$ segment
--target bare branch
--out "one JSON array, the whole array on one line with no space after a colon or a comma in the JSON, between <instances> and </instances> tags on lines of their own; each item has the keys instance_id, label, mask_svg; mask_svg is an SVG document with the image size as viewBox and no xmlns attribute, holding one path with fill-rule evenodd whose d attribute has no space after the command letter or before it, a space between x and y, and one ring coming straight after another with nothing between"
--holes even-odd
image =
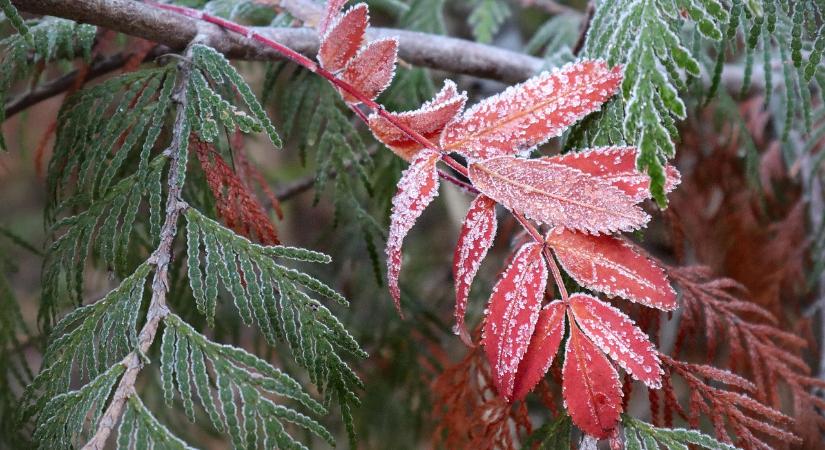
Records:
<instances>
[{"instance_id":1,"label":"bare branch","mask_svg":"<svg viewBox=\"0 0 825 450\"><path fill-rule=\"evenodd\" d=\"M62 76L43 84L32 90L19 95L5 104L5 118L7 119L27 108L42 101L65 92L74 85L79 73L77 69ZM92 62L85 76L87 81L119 69L125 65L131 55L127 53L118 53L107 57L98 59ZM151 60L170 50L164 46L156 46L146 57L144 61Z\"/></svg>"},{"instance_id":2,"label":"bare branch","mask_svg":"<svg viewBox=\"0 0 825 450\"><path fill-rule=\"evenodd\" d=\"M397 29L371 28L369 39L395 36L400 40L399 57L414 65L498 80L511 83L525 80L542 68L543 61L539 58L465 40ZM154 41L176 50L183 49L198 33L197 20L166 12L132 0L13 0L14 4L23 11L36 14L48 14L95 25ZM244 37L223 32L218 27L210 25L204 29L215 49L231 58L241 59L268 60L281 59L276 53L262 45ZM256 31L305 55L315 56L319 45L317 33L309 28L255 28ZM299 0L284 1L282 6L303 16L302 20L312 23L316 15Z\"/></svg>"}]
</instances>

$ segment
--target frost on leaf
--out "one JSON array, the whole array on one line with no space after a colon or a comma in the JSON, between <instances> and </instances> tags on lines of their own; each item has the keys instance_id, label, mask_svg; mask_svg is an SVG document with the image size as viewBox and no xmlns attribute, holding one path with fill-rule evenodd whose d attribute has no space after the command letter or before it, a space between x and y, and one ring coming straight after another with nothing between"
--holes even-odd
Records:
<instances>
[{"instance_id":1,"label":"frost on leaf","mask_svg":"<svg viewBox=\"0 0 825 450\"><path fill-rule=\"evenodd\" d=\"M392 201L391 221L386 249L388 269L387 273L389 290L400 313L400 291L398 285L398 278L400 273L402 258L401 249L404 238L423 211L438 194L438 179L436 165L440 157L440 153L430 150L426 150L419 153L403 173L398 185L398 189Z\"/></svg>"},{"instance_id":2,"label":"frost on leaf","mask_svg":"<svg viewBox=\"0 0 825 450\"><path fill-rule=\"evenodd\" d=\"M545 72L482 101L465 112L461 118L448 126L442 136L441 143L443 149L462 153L471 159L484 159L496 156L513 155L521 151L530 149L560 134L568 127L586 115L596 110L615 93L622 80L620 68L610 69L603 61L583 60L549 72Z\"/></svg>"},{"instance_id":3,"label":"frost on leaf","mask_svg":"<svg viewBox=\"0 0 825 450\"><path fill-rule=\"evenodd\" d=\"M621 238L604 235L594 236L561 228L557 228L548 232L546 239L565 271L582 286L612 296L618 296L643 305L663 310L672 310L677 308L676 294L662 268L645 256L633 245Z\"/></svg>"},{"instance_id":4,"label":"frost on leaf","mask_svg":"<svg viewBox=\"0 0 825 450\"><path fill-rule=\"evenodd\" d=\"M551 226L562 226L570 229L594 233L608 233L633 230L645 224L650 218L629 196L607 182L575 169L540 159L529 160L510 156L504 156L469 164L469 175L474 185L483 193L509 209L526 214L530 218Z\"/></svg>"},{"instance_id":5,"label":"frost on leaf","mask_svg":"<svg viewBox=\"0 0 825 450\"><path fill-rule=\"evenodd\" d=\"M525 354L519 365L514 384L514 391L513 398L517 400L523 399L538 383L549 369L557 352L565 331L565 319L566 305L561 301L557 300L547 305L541 311L532 338Z\"/></svg>"},{"instance_id":6,"label":"frost on leaf","mask_svg":"<svg viewBox=\"0 0 825 450\"><path fill-rule=\"evenodd\" d=\"M570 333L567 343L563 368L562 394L566 408L576 426L586 433L599 438L607 438L618 422L622 409L622 392L617 371L603 354L571 320Z\"/></svg>"},{"instance_id":7,"label":"frost on leaf","mask_svg":"<svg viewBox=\"0 0 825 450\"><path fill-rule=\"evenodd\" d=\"M343 69L352 58L356 55L364 40L369 18L367 4L359 3L351 8L342 16L333 22L326 34L322 37L318 56L318 60L322 67L332 72L337 72Z\"/></svg>"},{"instance_id":8,"label":"frost on leaf","mask_svg":"<svg viewBox=\"0 0 825 450\"><path fill-rule=\"evenodd\" d=\"M374 99L388 87L394 75L398 45L398 41L394 37L373 41L359 51L351 60L341 75L341 79L351 85L370 99ZM342 92L345 101L349 103L358 103L359 101L346 92Z\"/></svg>"},{"instance_id":9,"label":"frost on leaf","mask_svg":"<svg viewBox=\"0 0 825 450\"><path fill-rule=\"evenodd\" d=\"M446 80L443 88L433 99L423 105L417 110L400 113L389 113L394 118L432 142L436 142L444 128L463 108L467 98L464 92L459 94L455 84L451 80ZM369 118L369 125L376 138L405 160L410 160L423 146L392 124L385 118L373 113Z\"/></svg>"},{"instance_id":10,"label":"frost on leaf","mask_svg":"<svg viewBox=\"0 0 825 450\"><path fill-rule=\"evenodd\" d=\"M324 14L317 26L319 35L324 36L339 14L344 5L346 4L347 0L329 0L326 5Z\"/></svg>"},{"instance_id":11,"label":"frost on leaf","mask_svg":"<svg viewBox=\"0 0 825 450\"><path fill-rule=\"evenodd\" d=\"M650 176L638 170L636 165L637 151L635 147L600 147L570 153L563 155L546 158L547 161L574 168L600 179L607 181L618 188L637 202L650 198ZM677 169L671 165L666 165L665 170L666 177L665 188L666 192L671 192L680 182L680 175Z\"/></svg>"},{"instance_id":12,"label":"frost on leaf","mask_svg":"<svg viewBox=\"0 0 825 450\"><path fill-rule=\"evenodd\" d=\"M657 351L647 336L627 315L608 304L594 297L584 294L574 294L569 297L570 310L578 326L598 347L615 361L627 372L636 379L644 383L651 388L656 389L661 388L661 378L663 373Z\"/></svg>"},{"instance_id":13,"label":"frost on leaf","mask_svg":"<svg viewBox=\"0 0 825 450\"><path fill-rule=\"evenodd\" d=\"M455 316L456 320L454 331L468 345L472 346L472 340L465 327L464 318L469 294L473 280L476 275L481 263L494 241L497 225L495 210L496 203L491 199L483 195L478 195L471 204L461 229L453 257L453 274L455 282L456 296Z\"/></svg>"},{"instance_id":14,"label":"frost on leaf","mask_svg":"<svg viewBox=\"0 0 825 450\"><path fill-rule=\"evenodd\" d=\"M534 242L522 246L500 277L492 292L487 308L482 337L482 343L492 369L494 382L499 394L507 400L511 400L516 372L529 344L535 328L546 284L547 268L542 255L542 244Z\"/></svg>"}]
</instances>

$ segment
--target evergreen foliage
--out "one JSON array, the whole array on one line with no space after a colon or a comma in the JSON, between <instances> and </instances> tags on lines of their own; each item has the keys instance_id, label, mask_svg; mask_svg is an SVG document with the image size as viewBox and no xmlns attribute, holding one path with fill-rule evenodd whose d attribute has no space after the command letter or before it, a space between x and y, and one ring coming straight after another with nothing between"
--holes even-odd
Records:
<instances>
[{"instance_id":1,"label":"evergreen foliage","mask_svg":"<svg viewBox=\"0 0 825 450\"><path fill-rule=\"evenodd\" d=\"M679 278L624 239L604 233L638 228L650 219L639 204L652 197L663 208L680 175L673 165L682 120L710 104L734 126L730 136L741 139L750 182L760 188L759 152L723 74L731 62L743 69L742 96L759 82L787 165L810 157L817 172L825 152L816 155L825 134L824 12L818 0L597 0L585 35L580 27L584 14L558 13L536 29L524 52L542 56L548 69L587 57L463 109L467 96L450 81L438 100L430 70L396 65L396 50L353 69L350 89L369 87L371 75L397 74L390 88L359 102L347 94L341 73L314 63L269 63L259 96L236 67L200 33L182 52L92 83L82 74L57 113L55 141L47 172L40 330L29 329L7 277L0 275L0 445L48 449L79 448L106 428L116 449L191 449L175 417L223 434L234 448L308 448L337 442L331 423L340 418L354 449L363 372L354 366L369 356L336 313L350 305L340 292L366 294L363 271L340 285L323 281L315 268L333 261L326 253L276 244L236 227L220 211L222 195L268 226L271 218L245 177L255 177L280 216L280 205L260 175L245 173L244 134L266 134L266 148L296 143L302 165L314 171L315 205L328 198L334 207L333 225L359 257L366 251L378 285L383 284L381 242L389 239L390 281L400 298L401 240L438 191L439 176L478 196L484 217L468 214L461 231L479 242L456 249L457 268L472 267L460 313L462 324L471 284L488 249L507 238L516 252L494 288L483 325L460 337L471 346L463 362L453 366L439 346L448 326L411 294L413 322L400 326L411 339L385 340L386 327L363 332L378 349L374 371L392 364L394 382L415 384L415 405L401 405L402 414L436 406L444 418L434 442L472 442L474 446L568 449L580 432L634 450L706 448L728 450L734 434L745 444L762 443L751 432L792 443L803 442L776 400L771 406L744 377L709 366L679 362L656 350L659 314L598 299L595 291L671 311L678 305L668 277ZM0 8L14 32L0 41L0 99L5 105L26 79L35 90L48 67L72 60L87 67L109 39L92 26L54 17L23 19L9 0L0 0ZM219 24L215 16L255 26L294 26L293 16L256 0L177 0L150 7L195 7L215 17L188 16ZM405 29L445 35L444 0L378 1L377 6ZM509 0L473 0L467 22L476 41L489 44L512 15ZM400 180L402 163L372 141L368 112L388 121L417 153ZM822 406L813 389L823 387L799 355L789 353L778 376L792 380L794 402ZM730 330L753 328L800 353L806 344L797 335L747 317L759 308L748 303ZM632 387L630 375L649 386L652 425L624 414ZM570 126L563 149L608 147L532 160L529 153ZM15 269L3 250L11 244L39 255L39 249L0 226L0 268ZM526 396L533 387L552 414L544 425L533 431ZM731 367L743 348L765 360L773 340L742 345L731 339ZM36 375L20 349L44 343L42 364ZM682 408L671 383L674 372L688 383L690 408ZM87 279L107 273L107 294L89 294ZM349 61L360 58L369 38L352 38ZM551 275L563 300L549 303L544 290ZM513 213L498 235L497 203ZM701 412L724 443L699 431ZM815 251L825 249L825 224L812 238ZM425 118L403 128L386 117ZM732 288L724 279L708 279L709 290ZM332 2L326 19L333 20L346 2ZM708 291L703 298L706 306L728 294ZM390 239L379 220L392 210ZM420 387L438 374L432 398ZM694 430L674 428L674 411ZM664 396L663 428L658 416L658 392ZM473 219L491 223L482 237ZM633 296L648 288L658 300ZM439 109L461 97L460 109ZM244 35L264 42L254 27ZM517 221L527 233L510 234ZM679 323L690 323L690 306ZM378 322L371 311L358 317ZM435 169L445 161L454 172Z\"/></svg>"},{"instance_id":2,"label":"evergreen foliage","mask_svg":"<svg viewBox=\"0 0 825 450\"><path fill-rule=\"evenodd\" d=\"M0 94L0 103L6 103L9 91L15 82L31 76L38 78L40 74L38 68L44 64L62 60L70 60L80 56L89 59L96 32L96 27L59 18L47 17L33 21L25 22L8 0L1 0L0 4L6 17L19 32L0 40ZM0 132L0 151L4 151L6 147L5 140ZM0 122L5 121L5 109L0 109Z\"/></svg>"}]
</instances>

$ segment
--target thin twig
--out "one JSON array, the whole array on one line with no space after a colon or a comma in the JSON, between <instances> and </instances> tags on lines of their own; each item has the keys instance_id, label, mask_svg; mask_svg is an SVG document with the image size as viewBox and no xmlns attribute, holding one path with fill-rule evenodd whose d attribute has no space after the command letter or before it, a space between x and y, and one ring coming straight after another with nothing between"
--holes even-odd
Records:
<instances>
[{"instance_id":1,"label":"thin twig","mask_svg":"<svg viewBox=\"0 0 825 450\"><path fill-rule=\"evenodd\" d=\"M576 42L573 47L572 51L573 55L578 56L584 48L586 42L586 38L595 12L595 6L592 0L588 4L585 14L585 16L580 28L580 32Z\"/></svg>"},{"instance_id":2,"label":"thin twig","mask_svg":"<svg viewBox=\"0 0 825 450\"><path fill-rule=\"evenodd\" d=\"M7 119L35 104L63 93L70 89L75 83L80 71L74 70L62 76L40 85L36 88L20 95L7 102L5 106L5 118ZM118 53L113 55L93 61L85 75L87 81L104 75L117 70L124 66L131 57L131 53ZM156 46L147 55L144 61L149 61L169 51L169 47L161 46Z\"/></svg>"},{"instance_id":3,"label":"thin twig","mask_svg":"<svg viewBox=\"0 0 825 450\"><path fill-rule=\"evenodd\" d=\"M182 144L189 136L184 134L186 115L185 111L186 101L186 84L188 79L189 65L181 61L177 84L172 99L177 108L172 140L166 152L170 157L168 180L168 191L165 220L160 232L160 243L149 260L155 267L152 285L152 294L146 317L146 321L138 336L138 349L128 354L122 362L126 369L105 412L98 423L98 427L94 435L82 449L87 450L101 450L105 447L106 441L122 415L125 404L129 397L134 394L136 378L143 366L143 355L148 352L155 338L161 320L169 314L166 297L169 290L168 269L172 256L172 247L177 231L177 224L180 214L187 205L181 200L180 168L186 165L186 161L181 159L178 150Z\"/></svg>"}]
</instances>

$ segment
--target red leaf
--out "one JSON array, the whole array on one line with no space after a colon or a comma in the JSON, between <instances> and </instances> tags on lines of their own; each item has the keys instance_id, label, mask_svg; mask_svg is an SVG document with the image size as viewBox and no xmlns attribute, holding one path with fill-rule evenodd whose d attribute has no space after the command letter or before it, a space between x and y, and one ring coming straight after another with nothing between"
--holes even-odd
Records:
<instances>
[{"instance_id":1,"label":"red leaf","mask_svg":"<svg viewBox=\"0 0 825 450\"><path fill-rule=\"evenodd\" d=\"M577 169L606 181L615 186L631 197L636 203L650 198L650 179L648 175L637 170L636 165L637 151L635 147L599 147L547 158L548 161ZM677 169L671 165L665 165L666 181L665 186L666 192L672 191L680 182L680 175Z\"/></svg>"},{"instance_id":2,"label":"red leaf","mask_svg":"<svg viewBox=\"0 0 825 450\"><path fill-rule=\"evenodd\" d=\"M529 345L523 358L520 363L514 384L514 399L521 400L531 391L542 378L551 366L564 334L565 328L565 317L566 305L561 301L557 300L545 306L541 311Z\"/></svg>"},{"instance_id":3,"label":"red leaf","mask_svg":"<svg viewBox=\"0 0 825 450\"><path fill-rule=\"evenodd\" d=\"M656 389L661 388L661 378L663 373L657 351L647 336L627 315L608 304L594 297L584 294L574 294L569 297L570 310L580 328L599 348L613 359L628 373L651 388Z\"/></svg>"},{"instance_id":4,"label":"red leaf","mask_svg":"<svg viewBox=\"0 0 825 450\"><path fill-rule=\"evenodd\" d=\"M589 340L571 320L570 333L567 343L563 368L562 393L566 408L576 426L586 433L599 438L606 438L618 422L622 411L622 392L618 374L615 369L600 350Z\"/></svg>"},{"instance_id":5,"label":"red leaf","mask_svg":"<svg viewBox=\"0 0 825 450\"><path fill-rule=\"evenodd\" d=\"M470 163L469 175L474 185L483 193L509 209L524 213L531 218L552 226L559 226L592 233L608 233L633 230L646 223L650 218L633 200L617 188L604 181L577 170L542 159L529 160L510 156L506 156Z\"/></svg>"},{"instance_id":6,"label":"red leaf","mask_svg":"<svg viewBox=\"0 0 825 450\"><path fill-rule=\"evenodd\" d=\"M547 267L542 255L542 244L533 242L524 245L520 248L509 265L501 275L491 295L487 308L482 337L482 342L492 369L494 382L499 394L507 400L511 400L516 372L528 346L538 318L541 302L546 285Z\"/></svg>"},{"instance_id":7,"label":"red leaf","mask_svg":"<svg viewBox=\"0 0 825 450\"><path fill-rule=\"evenodd\" d=\"M366 4L360 3L351 8L342 16L333 22L326 34L322 36L318 57L321 66L332 72L336 72L344 68L351 59L356 55L364 40L369 19L368 8Z\"/></svg>"},{"instance_id":8,"label":"red leaf","mask_svg":"<svg viewBox=\"0 0 825 450\"><path fill-rule=\"evenodd\" d=\"M663 310L672 310L677 308L676 294L669 282L662 268L646 257L634 246L623 239L605 235L594 236L561 228L557 228L547 233L547 241L565 271L580 284L585 287L612 296L618 296L651 307Z\"/></svg>"},{"instance_id":9,"label":"red leaf","mask_svg":"<svg viewBox=\"0 0 825 450\"><path fill-rule=\"evenodd\" d=\"M497 227L495 208L496 202L483 195L478 195L473 201L461 228L453 259L453 275L455 280L456 296L456 303L455 314L456 322L454 330L468 346L472 346L472 340L464 325L464 318L468 297L472 282L479 268L482 261L493 243Z\"/></svg>"},{"instance_id":10,"label":"red leaf","mask_svg":"<svg viewBox=\"0 0 825 450\"><path fill-rule=\"evenodd\" d=\"M396 307L400 314L400 291L398 285L398 278L400 273L402 258L401 249L404 238L423 211L438 194L438 179L436 164L440 157L440 153L430 150L426 150L419 153L403 173L398 185L398 189L392 201L393 205L389 233L386 250L388 269L387 273L390 292L394 300Z\"/></svg>"},{"instance_id":11,"label":"red leaf","mask_svg":"<svg viewBox=\"0 0 825 450\"><path fill-rule=\"evenodd\" d=\"M466 101L466 93L458 93L455 84L448 79L442 89L433 99L423 105L417 110L400 113L389 113L396 119L412 129L430 141L436 141L446 125L462 110ZM423 147L387 120L374 112L369 118L369 125L376 138L404 159L408 160Z\"/></svg>"},{"instance_id":12,"label":"red leaf","mask_svg":"<svg viewBox=\"0 0 825 450\"><path fill-rule=\"evenodd\" d=\"M586 115L596 110L615 93L623 78L619 67L611 69L603 61L583 60L552 71L543 73L482 101L464 113L462 117L449 125L442 136L441 143L443 149L462 153L472 159L484 159L496 156L513 155L520 151L530 149L561 133L565 129Z\"/></svg>"},{"instance_id":13,"label":"red leaf","mask_svg":"<svg viewBox=\"0 0 825 450\"><path fill-rule=\"evenodd\" d=\"M347 82L370 99L375 99L382 91L388 87L394 75L398 43L397 38L387 38L371 42L355 55L344 70L341 76L342 80ZM342 92L345 101L349 103L358 103L359 101L347 93Z\"/></svg>"},{"instance_id":14,"label":"red leaf","mask_svg":"<svg viewBox=\"0 0 825 450\"><path fill-rule=\"evenodd\" d=\"M331 25L338 16L342 8L346 4L347 0L328 0L325 9L324 14L317 26L319 33L321 36L325 35Z\"/></svg>"}]
</instances>

